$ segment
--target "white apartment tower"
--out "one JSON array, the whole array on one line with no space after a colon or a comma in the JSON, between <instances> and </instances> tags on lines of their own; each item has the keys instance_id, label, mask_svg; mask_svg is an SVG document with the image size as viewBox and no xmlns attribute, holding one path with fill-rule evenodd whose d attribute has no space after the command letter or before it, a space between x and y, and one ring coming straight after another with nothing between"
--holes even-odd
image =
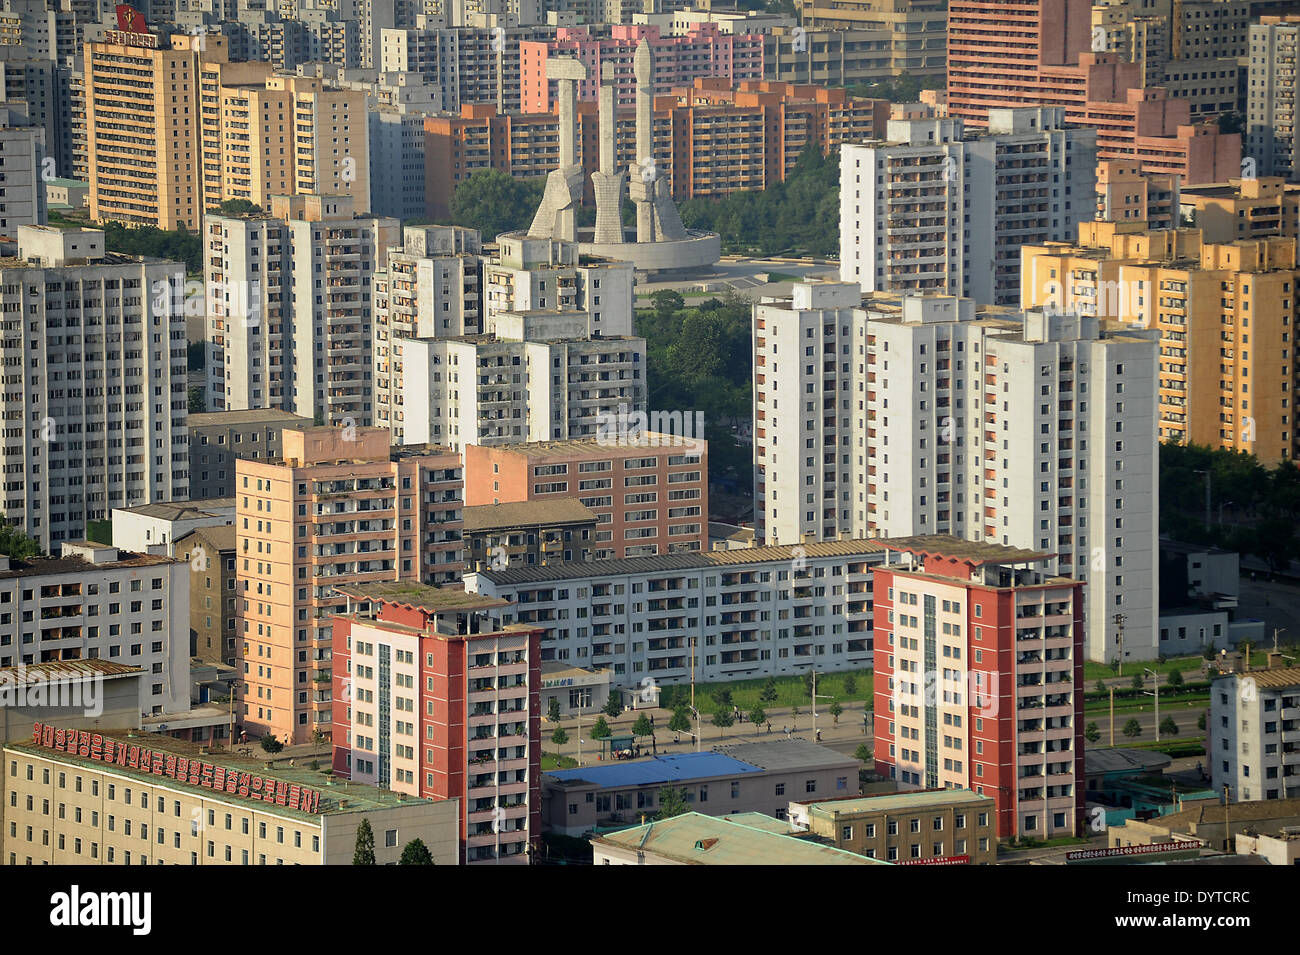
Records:
<instances>
[{"instance_id":1,"label":"white apartment tower","mask_svg":"<svg viewBox=\"0 0 1300 955\"><path fill-rule=\"evenodd\" d=\"M987 134L966 137L960 119L901 119L888 122L886 140L844 145L841 152L841 280L858 283L863 291L934 292L971 297L978 303L1017 304L1019 300L1019 247L1040 241L1073 239L1079 222L1092 218L1096 200L1096 131L1065 127L1063 108L991 109Z\"/></svg>"},{"instance_id":2,"label":"white apartment tower","mask_svg":"<svg viewBox=\"0 0 1300 955\"><path fill-rule=\"evenodd\" d=\"M1269 669L1236 673L1215 679L1211 688L1210 712L1207 722L1207 757L1214 790L1220 794L1227 788L1230 802L1300 798L1300 692L1300 667L1277 667Z\"/></svg>"},{"instance_id":3,"label":"white apartment tower","mask_svg":"<svg viewBox=\"0 0 1300 955\"><path fill-rule=\"evenodd\" d=\"M27 225L17 227L19 258L0 265L0 297L5 317L1 326L7 366L0 406L7 424L3 454L5 519L38 540L47 552L56 552L61 543L85 538L88 521L108 519L112 509L188 497L188 472L184 268L182 264L105 252L103 231Z\"/></svg>"},{"instance_id":4,"label":"white apartment tower","mask_svg":"<svg viewBox=\"0 0 1300 955\"><path fill-rule=\"evenodd\" d=\"M763 543L792 544L801 540L939 534L1056 554L1047 570L1085 581L1088 658L1113 662L1122 632L1126 660L1157 657L1157 476L1155 342L1135 335L1102 336L1095 318L976 307L970 300L936 295L872 296L855 309L856 289L849 285L801 283L789 305L763 304L755 309L755 531Z\"/></svg>"},{"instance_id":5,"label":"white apartment tower","mask_svg":"<svg viewBox=\"0 0 1300 955\"><path fill-rule=\"evenodd\" d=\"M441 337L424 337L403 342L402 406L404 443L430 443L459 449L464 444L496 445L595 436L612 415L646 410L645 341L633 334L633 268L631 263L579 256L577 243L515 234L499 237L500 255L483 267L483 332Z\"/></svg>"},{"instance_id":6,"label":"white apartment tower","mask_svg":"<svg viewBox=\"0 0 1300 955\"><path fill-rule=\"evenodd\" d=\"M270 213L245 216L207 215L203 225L210 354L209 405L214 411L278 408L331 425L369 426L373 421L373 280L386 263L387 250L397 241L400 226L396 219L354 214L354 200L346 196L274 197Z\"/></svg>"},{"instance_id":7,"label":"white apartment tower","mask_svg":"<svg viewBox=\"0 0 1300 955\"><path fill-rule=\"evenodd\" d=\"M1246 116L1243 155L1257 164L1253 174L1264 176L1279 176L1295 182L1299 160L1296 135L1297 95L1300 90L1296 75L1298 43L1300 39L1300 16L1271 16L1249 26L1249 57ZM1250 171L1243 160L1243 175Z\"/></svg>"},{"instance_id":8,"label":"white apartment tower","mask_svg":"<svg viewBox=\"0 0 1300 955\"><path fill-rule=\"evenodd\" d=\"M403 229L401 246L388 250L387 268L375 274L373 344L375 426L389 428L395 443L403 443L403 349L405 341L414 338L444 338L479 334L482 330L482 272L484 264L480 234L475 230L452 226L414 226Z\"/></svg>"}]
</instances>

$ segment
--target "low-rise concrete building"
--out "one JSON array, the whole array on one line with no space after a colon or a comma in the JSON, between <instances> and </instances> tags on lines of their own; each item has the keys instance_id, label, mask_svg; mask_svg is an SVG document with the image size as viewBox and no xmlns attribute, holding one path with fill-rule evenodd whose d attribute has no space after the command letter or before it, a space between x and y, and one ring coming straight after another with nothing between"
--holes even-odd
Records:
<instances>
[{"instance_id":1,"label":"low-rise concrete building","mask_svg":"<svg viewBox=\"0 0 1300 955\"><path fill-rule=\"evenodd\" d=\"M205 500L198 499L170 502L153 503L126 508L114 508L112 512L112 545L127 551L177 556L176 541L200 528L217 527L235 524L235 499L231 497Z\"/></svg>"},{"instance_id":2,"label":"low-rise concrete building","mask_svg":"<svg viewBox=\"0 0 1300 955\"><path fill-rule=\"evenodd\" d=\"M357 830L364 818L372 825L376 864L397 864L405 845L416 838L424 842L437 865L457 865L459 800L423 799L351 783L328 786L320 772L289 766L267 767L264 760L225 753L215 757L196 745L158 734L118 732L111 735L47 724L29 725L27 739L4 746L2 855L7 864L347 865L352 861Z\"/></svg>"},{"instance_id":3,"label":"low-rise concrete building","mask_svg":"<svg viewBox=\"0 0 1300 955\"><path fill-rule=\"evenodd\" d=\"M872 858L905 865L942 864L994 864L998 852L994 799L963 788L919 791L810 802L791 801L788 815L794 827L818 835L836 847Z\"/></svg>"},{"instance_id":4,"label":"low-rise concrete building","mask_svg":"<svg viewBox=\"0 0 1300 955\"><path fill-rule=\"evenodd\" d=\"M654 756L648 760L553 771L542 775L542 824L551 831L573 836L654 816L660 809L660 791L667 785L683 790L683 798L697 814L714 815L756 812L784 820L792 796L817 794L856 795L861 761L803 739L779 740L718 746L714 751Z\"/></svg>"},{"instance_id":5,"label":"low-rise concrete building","mask_svg":"<svg viewBox=\"0 0 1300 955\"><path fill-rule=\"evenodd\" d=\"M542 665L541 707L544 716L549 712L551 699L556 700L562 717L578 714L593 714L599 712L607 702L610 694L610 671L606 669L588 669L550 662Z\"/></svg>"},{"instance_id":6,"label":"low-rise concrete building","mask_svg":"<svg viewBox=\"0 0 1300 955\"><path fill-rule=\"evenodd\" d=\"M1107 829L1108 847L1151 845L1199 838L1208 849L1232 851L1237 837L1244 832L1251 835L1261 833L1277 834L1300 825L1300 798L1212 805L1200 804L1188 809L1143 821L1129 820L1123 825Z\"/></svg>"},{"instance_id":7,"label":"low-rise concrete building","mask_svg":"<svg viewBox=\"0 0 1300 955\"><path fill-rule=\"evenodd\" d=\"M467 506L462 510L464 551L467 571L486 567L502 570L515 567L591 560L596 530L597 514L575 498L562 498L553 500L532 500L510 503Z\"/></svg>"},{"instance_id":8,"label":"low-rise concrete building","mask_svg":"<svg viewBox=\"0 0 1300 955\"><path fill-rule=\"evenodd\" d=\"M1280 667L1273 669L1234 673L1214 680L1210 694L1210 711L1207 723L1207 758L1214 788L1218 793L1227 790L1229 799L1244 802L1255 800L1300 800L1300 698L1300 667Z\"/></svg>"},{"instance_id":9,"label":"low-rise concrete building","mask_svg":"<svg viewBox=\"0 0 1300 955\"><path fill-rule=\"evenodd\" d=\"M236 637L236 527L232 524L199 528L176 542L177 554L190 562L190 628L189 654L204 662L235 665L237 652Z\"/></svg>"},{"instance_id":10,"label":"low-rise concrete building","mask_svg":"<svg viewBox=\"0 0 1300 955\"><path fill-rule=\"evenodd\" d=\"M1239 855L1259 856L1265 858L1271 865L1300 865L1300 832L1289 828L1276 835L1246 831L1239 833L1235 836L1236 850Z\"/></svg>"},{"instance_id":11,"label":"low-rise concrete building","mask_svg":"<svg viewBox=\"0 0 1300 955\"><path fill-rule=\"evenodd\" d=\"M666 820L648 823L592 839L594 865L758 865L769 866L794 865L860 865L887 864L816 842L800 838L789 832L786 824L757 813L742 813L718 817L690 812Z\"/></svg>"},{"instance_id":12,"label":"low-rise concrete building","mask_svg":"<svg viewBox=\"0 0 1300 955\"><path fill-rule=\"evenodd\" d=\"M101 725L137 728L141 725L140 688L145 675L141 667L93 659L0 668L0 743L30 737L34 722L53 721L69 729L95 729Z\"/></svg>"}]
</instances>

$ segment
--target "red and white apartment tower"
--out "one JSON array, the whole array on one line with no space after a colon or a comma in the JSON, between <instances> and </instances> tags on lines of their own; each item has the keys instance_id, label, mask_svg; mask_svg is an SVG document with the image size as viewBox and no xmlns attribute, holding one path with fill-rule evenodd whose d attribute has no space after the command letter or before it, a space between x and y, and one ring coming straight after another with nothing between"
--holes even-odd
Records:
<instances>
[{"instance_id":1,"label":"red and white apartment tower","mask_svg":"<svg viewBox=\"0 0 1300 955\"><path fill-rule=\"evenodd\" d=\"M1070 578L1047 575L1034 567L1051 555L995 545L950 540L938 548L903 549L874 571L874 760L878 771L910 789L966 788L995 799L998 837L1031 836L1040 839L1077 834L1083 810L1083 584Z\"/></svg>"},{"instance_id":2,"label":"red and white apartment tower","mask_svg":"<svg viewBox=\"0 0 1300 955\"><path fill-rule=\"evenodd\" d=\"M344 778L415 796L460 800L460 837L464 863L527 863L541 835L540 642L543 629L518 624L501 627L496 612L506 601L412 582L384 582L337 587L348 600L348 613L336 617L333 632L333 771Z\"/></svg>"}]
</instances>

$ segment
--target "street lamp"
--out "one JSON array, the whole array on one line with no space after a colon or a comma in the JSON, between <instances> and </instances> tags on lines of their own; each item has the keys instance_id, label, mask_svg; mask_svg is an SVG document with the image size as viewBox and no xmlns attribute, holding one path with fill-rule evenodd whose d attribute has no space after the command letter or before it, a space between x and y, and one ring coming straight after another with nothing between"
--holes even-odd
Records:
<instances>
[{"instance_id":1,"label":"street lamp","mask_svg":"<svg viewBox=\"0 0 1300 955\"><path fill-rule=\"evenodd\" d=\"M820 698L816 692L816 685L817 673L814 667L812 673L811 708L814 743L818 739L817 735L816 722L817 715L816 710L816 703L817 699L833 699L833 697L827 696L821 696Z\"/></svg>"},{"instance_id":2,"label":"street lamp","mask_svg":"<svg viewBox=\"0 0 1300 955\"><path fill-rule=\"evenodd\" d=\"M1149 668L1144 668L1144 672L1152 675L1153 681L1155 705L1154 711L1155 727L1155 738L1156 742L1160 741L1159 700L1159 673Z\"/></svg>"}]
</instances>

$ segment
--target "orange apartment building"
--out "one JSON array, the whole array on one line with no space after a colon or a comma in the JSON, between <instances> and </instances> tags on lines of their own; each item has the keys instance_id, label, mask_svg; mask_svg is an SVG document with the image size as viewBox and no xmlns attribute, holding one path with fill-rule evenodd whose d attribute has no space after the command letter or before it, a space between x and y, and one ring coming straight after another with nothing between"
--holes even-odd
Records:
<instances>
[{"instance_id":1,"label":"orange apartment building","mask_svg":"<svg viewBox=\"0 0 1300 955\"><path fill-rule=\"evenodd\" d=\"M1098 160L1136 160L1144 173L1179 174L1182 184L1218 182L1240 173L1241 135L1221 133L1215 123L1193 124L1189 101L1171 97L1163 87L1146 87L1142 64L1125 62L1118 53L1091 53L1091 3L1080 0L953 0L949 7L949 50L948 115L961 118L971 127L986 127L990 108L1041 106L1063 106L1069 123L1098 129Z\"/></svg>"},{"instance_id":2,"label":"orange apartment building","mask_svg":"<svg viewBox=\"0 0 1300 955\"><path fill-rule=\"evenodd\" d=\"M616 559L708 550L708 490L707 443L702 439L643 431L639 437L589 438L498 446L465 445L466 506L574 498L596 513L596 531L590 547L592 560Z\"/></svg>"},{"instance_id":3,"label":"orange apartment building","mask_svg":"<svg viewBox=\"0 0 1300 955\"><path fill-rule=\"evenodd\" d=\"M1105 160L1097 164L1097 219L1115 221L1142 220L1150 229L1176 229L1180 224L1180 191L1179 176L1172 174L1143 174L1139 163L1131 160Z\"/></svg>"},{"instance_id":4,"label":"orange apartment building","mask_svg":"<svg viewBox=\"0 0 1300 955\"><path fill-rule=\"evenodd\" d=\"M1282 177L1260 177L1253 179L1233 178L1221 183L1199 185L1183 189L1181 197L1182 212L1193 219L1195 227L1202 231L1204 242L1227 242L1244 238L1262 238L1274 236L1300 237L1300 184L1288 183Z\"/></svg>"},{"instance_id":5,"label":"orange apartment building","mask_svg":"<svg viewBox=\"0 0 1300 955\"><path fill-rule=\"evenodd\" d=\"M1081 223L1078 244L1053 243L1022 247L1022 307L1073 310L1159 332L1158 387L1160 440L1251 452L1270 465L1296 457L1297 447L1293 402L1296 377L1292 349L1298 282L1296 238L1275 237L1206 244L1199 229L1147 231L1141 222Z\"/></svg>"},{"instance_id":6,"label":"orange apartment building","mask_svg":"<svg viewBox=\"0 0 1300 955\"><path fill-rule=\"evenodd\" d=\"M463 565L460 541L463 475L458 453L420 444L391 448L388 429L314 427L302 431L284 430L281 460L239 460L236 465L236 641L243 672L237 691L239 721L250 737L271 733L285 743L309 742L315 730L329 734L332 719L330 687L333 614L345 612L347 601L334 590L337 585L403 580L434 585L457 582Z\"/></svg>"},{"instance_id":7,"label":"orange apartment building","mask_svg":"<svg viewBox=\"0 0 1300 955\"><path fill-rule=\"evenodd\" d=\"M668 176L675 200L721 196L738 190L761 190L784 180L809 142L816 142L825 155L847 141L862 141L882 136L889 117L888 101L849 96L846 90L764 81L733 82L713 76L654 96L654 150ZM446 216L456 185L479 169L498 169L518 178L543 176L558 164L558 120L554 113L499 113L493 104L464 105L459 116L428 117L425 122L426 158L426 202L430 216ZM590 176L598 167L597 110L594 102L577 104L578 150L586 175L586 201L591 203ZM615 144L620 168L635 162L635 131L630 110L619 122Z\"/></svg>"},{"instance_id":8,"label":"orange apartment building","mask_svg":"<svg viewBox=\"0 0 1300 955\"><path fill-rule=\"evenodd\" d=\"M90 218L171 230L182 226L195 231L205 211L229 199L247 199L266 208L272 195L326 194L354 196L362 210L369 207L368 123L365 92L327 88L320 79L275 74L268 63L229 61L227 38L217 34L160 36L117 31L110 42L88 42L83 49Z\"/></svg>"}]
</instances>

